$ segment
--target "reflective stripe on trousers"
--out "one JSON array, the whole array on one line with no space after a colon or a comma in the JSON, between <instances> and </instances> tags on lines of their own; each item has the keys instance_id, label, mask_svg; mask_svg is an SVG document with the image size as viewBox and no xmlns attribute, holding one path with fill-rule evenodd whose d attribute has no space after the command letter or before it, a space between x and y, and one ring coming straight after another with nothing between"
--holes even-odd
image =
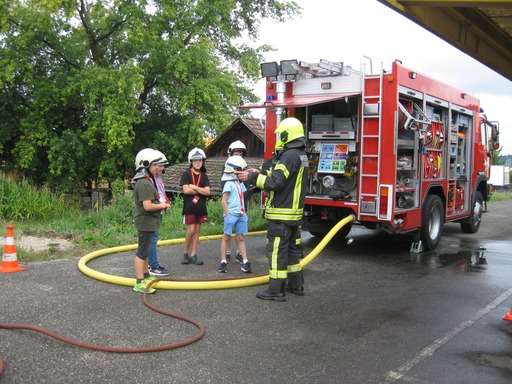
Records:
<instances>
[{"instance_id":1,"label":"reflective stripe on trousers","mask_svg":"<svg viewBox=\"0 0 512 384\"><path fill-rule=\"evenodd\" d=\"M298 226L289 226L284 223L268 220L267 247L267 255L269 262L269 277L276 279L285 279L292 274L300 274L299 280L302 281L302 268L300 262L301 251L299 246L296 245L300 235L300 230Z\"/></svg>"}]
</instances>

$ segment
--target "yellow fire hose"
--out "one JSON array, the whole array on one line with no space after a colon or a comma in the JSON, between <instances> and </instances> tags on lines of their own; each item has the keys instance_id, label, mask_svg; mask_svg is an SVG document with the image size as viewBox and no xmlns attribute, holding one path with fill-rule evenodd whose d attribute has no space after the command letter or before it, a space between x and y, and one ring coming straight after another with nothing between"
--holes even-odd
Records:
<instances>
[{"instance_id":1,"label":"yellow fire hose","mask_svg":"<svg viewBox=\"0 0 512 384\"><path fill-rule=\"evenodd\" d=\"M198 327L200 331L197 335L185 341L161 346L141 348L120 348L92 345L66 338L38 327L23 325L0 324L0 328L11 329L26 329L40 332L57 339L80 347L109 352L128 353L152 352L176 348L193 343L201 338L205 332L204 327L197 321L189 318L156 308L147 301L147 289L153 285L157 288L164 289L214 289L231 288L263 284L269 282L268 274L247 278L200 280L167 281L171 279L162 278L152 281L145 290L143 299L145 304L152 309L163 314L190 322ZM126 246L110 248L90 253L81 258L78 265L80 270L85 274L93 278L115 284L133 286L136 279L110 275L96 271L86 266L87 262L100 256L137 249L137 244ZM323 239L308 256L301 261L302 268L313 260L343 226L354 220L355 216L351 215L340 221ZM174 244L181 243L185 239L174 239L176 240L159 241L158 245ZM209 240L220 239L223 235L201 237L200 240ZM4 368L3 362L0 357L0 377ZM250 233L256 235L267 233L265 231Z\"/></svg>"},{"instance_id":2,"label":"yellow fire hose","mask_svg":"<svg viewBox=\"0 0 512 384\"><path fill-rule=\"evenodd\" d=\"M217 289L234 288L265 284L269 281L268 274L253 277L204 280L159 281L154 283L152 287L158 289L202 290L205 289ZM137 244L124 246L109 248L93 252L86 255L81 258L78 264L80 271L86 275L95 279L119 285L134 286L136 279L107 274L91 269L86 265L89 261L101 256L121 252L136 250L138 246ZM338 222L322 240L301 262L301 266L304 267L315 258L341 228L355 219L355 215L351 215ZM183 243L185 239L174 239L170 240L158 241L157 246ZM217 235L213 236L206 236L200 237L200 241L221 239L223 235ZM258 235L265 234L267 231L251 232L249 235Z\"/></svg>"}]
</instances>

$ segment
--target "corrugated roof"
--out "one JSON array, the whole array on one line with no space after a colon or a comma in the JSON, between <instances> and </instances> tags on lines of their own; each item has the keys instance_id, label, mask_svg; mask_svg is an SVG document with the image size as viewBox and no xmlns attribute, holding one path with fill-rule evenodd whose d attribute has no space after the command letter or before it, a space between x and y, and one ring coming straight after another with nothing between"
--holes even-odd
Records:
<instances>
[{"instance_id":1,"label":"corrugated roof","mask_svg":"<svg viewBox=\"0 0 512 384\"><path fill-rule=\"evenodd\" d=\"M211 196L220 196L222 191L220 185L220 179L222 174L222 170L227 159L227 157L214 157L206 159L205 165L211 186ZM162 179L163 179L166 192L175 193L180 193L184 191L180 185L181 177L184 171L189 170L189 163L182 163L165 168L165 173L161 175ZM263 163L263 158L245 158L247 164L249 168L259 168Z\"/></svg>"},{"instance_id":2,"label":"corrugated roof","mask_svg":"<svg viewBox=\"0 0 512 384\"><path fill-rule=\"evenodd\" d=\"M265 142L265 132L262 127L261 123L259 119L251 118L241 118L240 120L256 135L264 142Z\"/></svg>"}]
</instances>

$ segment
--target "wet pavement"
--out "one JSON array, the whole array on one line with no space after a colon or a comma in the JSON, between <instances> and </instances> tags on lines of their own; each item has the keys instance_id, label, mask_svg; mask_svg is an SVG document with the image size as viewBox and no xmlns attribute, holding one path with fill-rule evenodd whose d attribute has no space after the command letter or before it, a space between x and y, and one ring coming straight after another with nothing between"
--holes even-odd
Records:
<instances>
[{"instance_id":1,"label":"wet pavement","mask_svg":"<svg viewBox=\"0 0 512 384\"><path fill-rule=\"evenodd\" d=\"M501 319L512 307L512 234L510 230L512 201L490 204L479 232L473 235L463 234L457 224L446 224L439 248L432 252L410 253L410 241L387 234L355 227L350 235L354 240L350 246L346 240L333 240L305 269L305 297L289 295L284 303L261 301L254 294L265 286L217 290L159 290L148 298L150 303L162 309L193 318L204 325L206 332L202 339L186 347L161 352L126 354L102 352L79 348L28 330L0 330L0 356L6 365L0 383L161 383L269 383L282 382L305 383L510 383L512 379L512 323ZM142 295L134 293L129 287L98 281L82 274L77 267L78 259L29 264L24 272L0 274L0 323L34 325L82 342L117 347L146 347L179 342L197 335L197 329L191 324L156 313L143 304ZM220 240L201 242L198 254L206 261L204 266L180 265L182 245L159 247L159 262L170 270L173 278L218 278ZM124 252L93 259L87 266L102 272L132 278L134 252ZM266 273L265 236L251 236L245 238L254 274ZM306 254L319 243L319 238L303 234ZM226 277L245 276L237 263L231 263Z\"/></svg>"}]
</instances>

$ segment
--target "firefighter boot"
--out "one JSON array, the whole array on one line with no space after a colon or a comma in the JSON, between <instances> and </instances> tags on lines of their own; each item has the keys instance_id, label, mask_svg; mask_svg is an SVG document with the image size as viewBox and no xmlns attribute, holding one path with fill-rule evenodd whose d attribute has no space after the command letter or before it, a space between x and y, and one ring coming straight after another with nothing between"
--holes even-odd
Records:
<instances>
[{"instance_id":1,"label":"firefighter boot","mask_svg":"<svg viewBox=\"0 0 512 384\"><path fill-rule=\"evenodd\" d=\"M266 291L258 291L255 297L265 300L286 301L285 292L286 281L280 281L280 279L269 278L269 285Z\"/></svg>"},{"instance_id":2,"label":"firefighter boot","mask_svg":"<svg viewBox=\"0 0 512 384\"><path fill-rule=\"evenodd\" d=\"M303 296L304 294L304 288L303 286L304 282L302 270L301 271L290 273L288 273L288 281L286 287L286 291L298 296Z\"/></svg>"}]
</instances>

